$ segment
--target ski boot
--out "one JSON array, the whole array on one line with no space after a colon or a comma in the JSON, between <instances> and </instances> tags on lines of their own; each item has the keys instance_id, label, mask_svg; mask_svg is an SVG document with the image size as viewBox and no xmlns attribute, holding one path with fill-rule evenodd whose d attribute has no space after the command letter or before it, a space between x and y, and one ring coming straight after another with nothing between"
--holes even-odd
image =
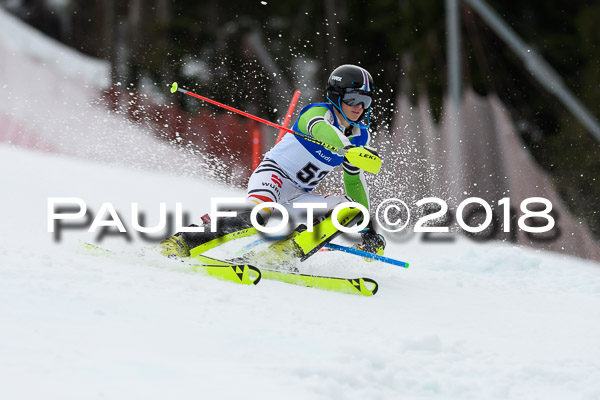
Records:
<instances>
[{"instance_id":1,"label":"ski boot","mask_svg":"<svg viewBox=\"0 0 600 400\"><path fill-rule=\"evenodd\" d=\"M159 243L158 249L161 254L169 258L182 257L190 257L190 247L188 242L183 236L183 232L180 232L168 237ZM202 222L202 226L207 226L210 222L210 217L207 213L201 217ZM198 225L192 224L188 227L198 227Z\"/></svg>"},{"instance_id":2,"label":"ski boot","mask_svg":"<svg viewBox=\"0 0 600 400\"><path fill-rule=\"evenodd\" d=\"M282 239L272 244L265 249L254 252L253 251L241 257L244 262L254 263L259 267L264 267L268 269L283 269L295 272L299 272L294 264L297 260L304 261L311 256L341 233L334 225L330 214L328 217L319 220L313 227L313 231L310 233L304 225L300 225L294 232ZM360 216L360 210L353 208L346 208L338 213L337 219L339 224L345 226L350 226L354 224Z\"/></svg>"},{"instance_id":3,"label":"ski boot","mask_svg":"<svg viewBox=\"0 0 600 400\"><path fill-rule=\"evenodd\" d=\"M181 237L181 233L178 233L172 236L171 236L160 242L159 248L160 254L169 258L182 257L190 257L190 252L189 247L185 240Z\"/></svg>"},{"instance_id":4,"label":"ski boot","mask_svg":"<svg viewBox=\"0 0 600 400\"><path fill-rule=\"evenodd\" d=\"M159 247L161 254L168 257L187 257L201 254L228 241L252 235L258 232L252 225L250 219L250 212L244 212L235 217L224 218L218 221L216 232L211 232L211 219L207 214L202 217L204 232L180 232L162 241ZM257 215L257 222L261 224L265 224L260 215ZM199 227L196 225L190 225L190 227Z\"/></svg>"},{"instance_id":5,"label":"ski boot","mask_svg":"<svg viewBox=\"0 0 600 400\"><path fill-rule=\"evenodd\" d=\"M242 263L247 263L272 270L283 270L291 272L300 272L295 265L296 261L301 258L303 254L302 250L295 241L296 238L302 229L302 225L286 237L272 244L265 249L256 251L252 251L231 261Z\"/></svg>"}]
</instances>

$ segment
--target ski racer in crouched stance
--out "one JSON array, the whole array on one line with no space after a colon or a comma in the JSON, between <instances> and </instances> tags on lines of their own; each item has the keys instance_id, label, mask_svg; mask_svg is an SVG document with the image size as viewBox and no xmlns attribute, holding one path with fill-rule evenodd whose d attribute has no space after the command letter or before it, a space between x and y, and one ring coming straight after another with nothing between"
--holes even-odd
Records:
<instances>
[{"instance_id":1,"label":"ski racer in crouched stance","mask_svg":"<svg viewBox=\"0 0 600 400\"><path fill-rule=\"evenodd\" d=\"M251 252L243 257L245 262L259 261L259 265L280 266L296 258L304 260L316 252L341 232L333 224L331 211L338 205L347 202L357 202L369 210L369 194L362 170L351 164L344 156L296 135L288 134L269 151L249 179L247 191L247 200L249 207L271 202L281 204L292 216L298 214L298 209L293 207L294 203L326 203L325 215L315 220L312 233L303 224L287 236L261 251ZM302 109L292 130L339 148L363 147L369 145L369 133L367 129L373 94L373 81L371 75L363 68L353 65L342 65L334 70L329 77L326 90L328 102L310 104ZM159 245L162 255L182 257L190 256L190 250L199 254L232 238L247 236L258 232L251 224L249 211L217 221L217 232L181 232L167 238ZM331 196L312 193L312 191L330 171L340 164L343 165L346 196ZM360 233L363 241L358 248L382 256L386 244L383 236L375 232L373 225L370 221L367 228ZM363 220L363 216L358 208L348 207L341 210L336 216L338 224L349 227ZM257 221L264 226L274 209L266 205L257 213Z\"/></svg>"}]
</instances>

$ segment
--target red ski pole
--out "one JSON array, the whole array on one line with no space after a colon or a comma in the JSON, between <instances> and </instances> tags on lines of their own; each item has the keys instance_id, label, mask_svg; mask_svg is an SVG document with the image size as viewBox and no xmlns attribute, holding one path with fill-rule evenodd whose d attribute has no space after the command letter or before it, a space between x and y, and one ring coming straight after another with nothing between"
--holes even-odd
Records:
<instances>
[{"instance_id":1,"label":"red ski pole","mask_svg":"<svg viewBox=\"0 0 600 400\"><path fill-rule=\"evenodd\" d=\"M278 129L294 134L304 136L288 128L269 121L245 112L210 99L199 95L182 88L179 88L177 82L173 82L171 89L171 93L178 91L191 96L231 111L265 124Z\"/></svg>"},{"instance_id":2,"label":"red ski pole","mask_svg":"<svg viewBox=\"0 0 600 400\"><path fill-rule=\"evenodd\" d=\"M180 92L207 102L252 119L259 122L295 135L325 148L340 155L344 156L355 166L371 173L378 173L381 167L381 158L367 149L362 147L353 147L348 149L340 148L318 140L288 128L269 121L237 109L199 95L182 88L179 88L177 82L174 82L170 88L171 93Z\"/></svg>"}]
</instances>

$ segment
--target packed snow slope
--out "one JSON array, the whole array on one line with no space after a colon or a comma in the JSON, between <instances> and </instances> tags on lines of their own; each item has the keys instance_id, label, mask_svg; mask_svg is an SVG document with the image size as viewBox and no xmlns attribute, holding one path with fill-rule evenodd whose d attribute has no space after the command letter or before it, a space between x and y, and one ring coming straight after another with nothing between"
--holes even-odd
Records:
<instances>
[{"instance_id":1,"label":"packed snow slope","mask_svg":"<svg viewBox=\"0 0 600 400\"><path fill-rule=\"evenodd\" d=\"M160 201L172 209L177 201L196 218L208 210L210 197L240 196L244 193L209 182L111 166L20 149L3 144L0 148L1 225L0 236L0 399L162 399L166 398L363 399L600 399L600 269L598 264L496 243L474 243L462 238L452 243L428 243L413 235L400 241L388 236L388 256L411 262L409 270L365 260L339 252L318 253L302 267L308 272L352 277L365 275L380 282L380 290L373 298L345 295L265 280L252 288L221 281L183 269L180 263L146 264L133 257L111 259L77 253L78 240L94 241L96 236L82 228L65 231L58 242L47 229L48 197L80 197L95 214L106 201L112 203L130 229L130 204L137 201L148 216L148 227L156 222ZM135 254L137 248L149 245L132 232L130 242L118 235L104 241L103 245Z\"/></svg>"}]
</instances>

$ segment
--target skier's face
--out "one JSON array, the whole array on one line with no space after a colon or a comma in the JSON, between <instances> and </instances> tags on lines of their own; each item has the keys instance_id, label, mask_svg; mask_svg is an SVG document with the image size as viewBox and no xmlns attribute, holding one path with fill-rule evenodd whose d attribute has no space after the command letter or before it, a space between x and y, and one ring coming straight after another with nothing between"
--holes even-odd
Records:
<instances>
[{"instance_id":1,"label":"skier's face","mask_svg":"<svg viewBox=\"0 0 600 400\"><path fill-rule=\"evenodd\" d=\"M351 106L343 102L341 104L342 111L349 120L353 122L357 121L363 112L364 110L362 103L356 104L358 105Z\"/></svg>"}]
</instances>

